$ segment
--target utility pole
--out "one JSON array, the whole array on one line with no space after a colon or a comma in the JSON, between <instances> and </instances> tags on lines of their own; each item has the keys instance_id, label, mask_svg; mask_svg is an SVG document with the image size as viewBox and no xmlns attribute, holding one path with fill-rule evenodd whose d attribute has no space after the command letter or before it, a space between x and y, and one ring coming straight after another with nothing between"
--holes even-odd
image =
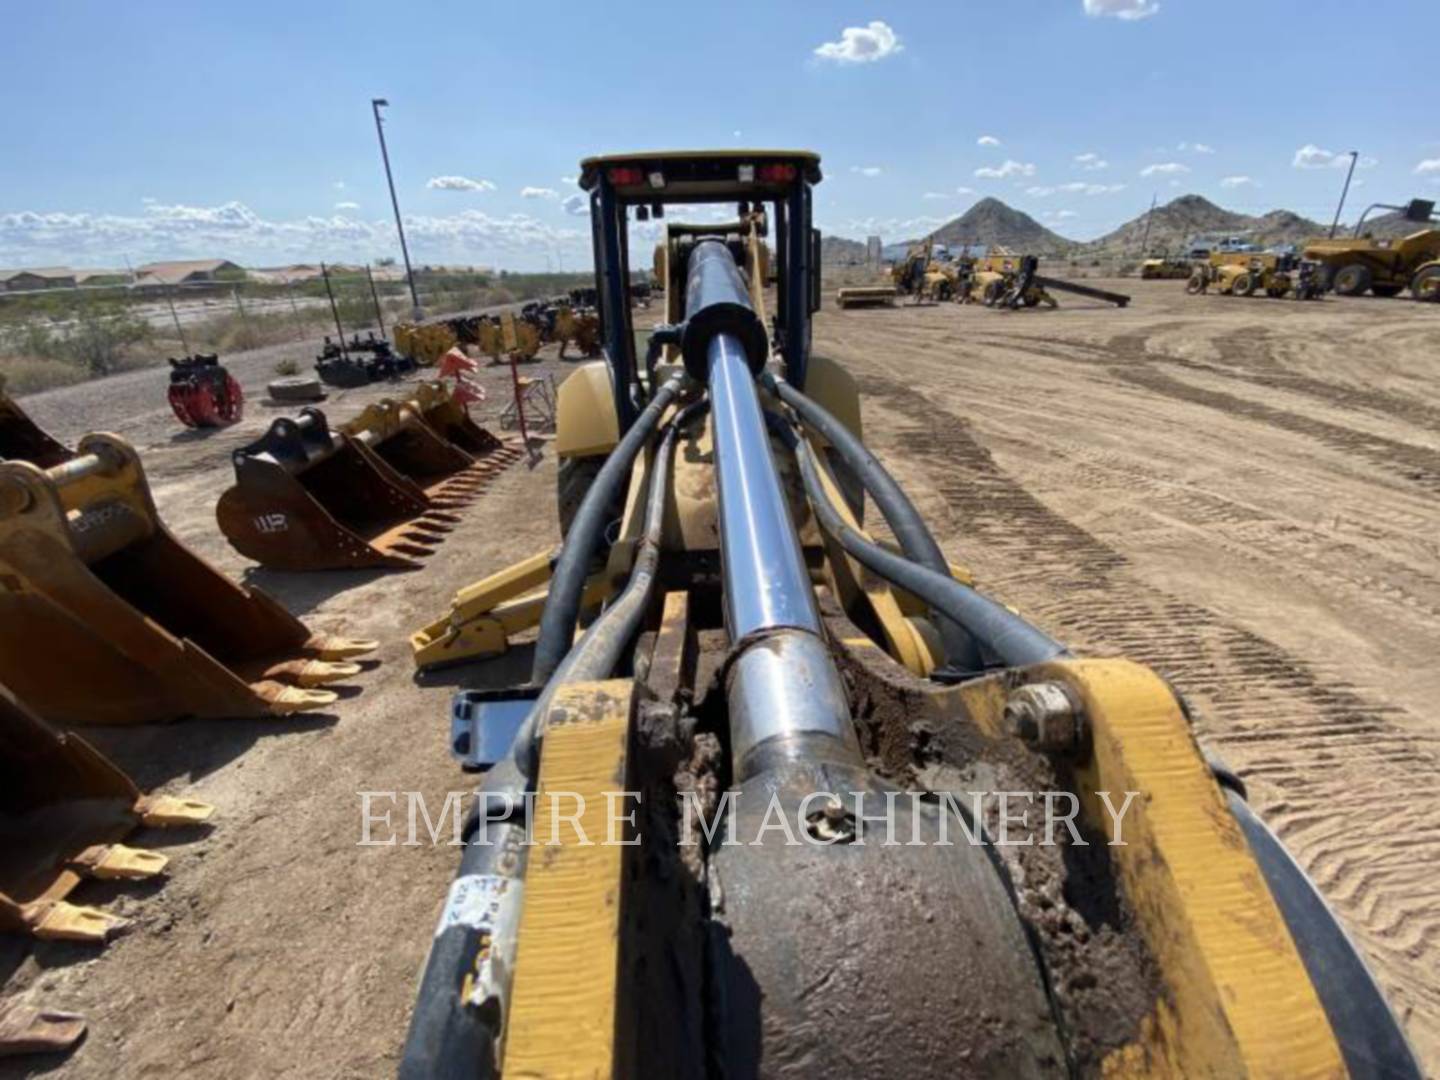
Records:
<instances>
[{"instance_id":1,"label":"utility pole","mask_svg":"<svg viewBox=\"0 0 1440 1080\"><path fill-rule=\"evenodd\" d=\"M1146 225L1142 240L1141 250L1140 254L1142 258L1146 257L1148 253L1148 238L1150 234L1151 225L1158 198L1158 191L1152 195L1152 203L1146 218Z\"/></svg>"},{"instance_id":2,"label":"utility pole","mask_svg":"<svg viewBox=\"0 0 1440 1080\"><path fill-rule=\"evenodd\" d=\"M1344 204L1346 199L1358 158L1358 151L1349 151L1351 160L1342 192L1332 225L1329 232L1329 238L1333 239L1337 230Z\"/></svg>"},{"instance_id":3,"label":"utility pole","mask_svg":"<svg viewBox=\"0 0 1440 1080\"><path fill-rule=\"evenodd\" d=\"M386 143L380 109L388 106L388 100L381 98L372 99L372 107L396 224L412 300L414 321L418 322L423 319L423 311L419 300L407 246Z\"/></svg>"}]
</instances>

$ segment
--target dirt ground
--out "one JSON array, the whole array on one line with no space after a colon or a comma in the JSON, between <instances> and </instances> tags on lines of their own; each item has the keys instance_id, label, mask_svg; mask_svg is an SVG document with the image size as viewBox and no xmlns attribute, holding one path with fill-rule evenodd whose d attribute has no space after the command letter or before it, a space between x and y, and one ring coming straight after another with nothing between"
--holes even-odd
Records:
<instances>
[{"instance_id":1,"label":"dirt ground","mask_svg":"<svg viewBox=\"0 0 1440 1080\"><path fill-rule=\"evenodd\" d=\"M1440 785L1437 781L1440 626L1440 309L1401 301L1327 299L1319 303L1185 296L1182 282L1123 282L1136 301L1125 311L1064 297L1059 311L1002 312L950 305L822 313L815 350L847 363L863 384L867 440L908 487L953 559L973 567L983 587L1081 651L1139 658L1169 676L1196 704L1201 737L1249 781L1253 800L1310 872L1366 952L1430 1072L1440 1071ZM162 513L185 541L229 572L268 589L319 628L382 639L380 662L331 716L297 721L207 723L103 733L96 739L144 784L208 800L220 808L211 830L139 838L173 856L170 877L146 889L85 886L75 898L131 916L134 928L104 950L6 940L0 948L5 994L86 1014L91 1034L71 1058L39 1064L57 1077L393 1075L419 968L458 855L445 847L360 847L360 791L419 790L435 801L464 782L446 752L448 697L457 684L501 683L519 673L524 655L428 681L412 677L406 635L442 612L455 588L555 541L552 456L508 468L421 572L287 575L254 570L228 547L214 526L213 501L229 480L228 453L280 413L259 403L265 379L290 345L231 360L252 399L242 428L199 437L179 432L163 401L163 373L141 372L25 399L33 416L69 441L92 427L117 431L141 447ZM339 420L385 389L335 393L325 407ZM510 377L496 369L482 415L497 415ZM565 372L550 358L527 373Z\"/></svg>"}]
</instances>

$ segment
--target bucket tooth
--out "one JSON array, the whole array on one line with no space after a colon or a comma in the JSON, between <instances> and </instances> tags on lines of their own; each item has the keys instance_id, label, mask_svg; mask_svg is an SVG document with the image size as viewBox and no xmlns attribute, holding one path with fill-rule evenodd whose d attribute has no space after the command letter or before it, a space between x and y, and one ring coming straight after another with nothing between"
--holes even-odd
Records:
<instances>
[{"instance_id":1,"label":"bucket tooth","mask_svg":"<svg viewBox=\"0 0 1440 1080\"><path fill-rule=\"evenodd\" d=\"M24 1005L15 1000L0 1004L0 1057L63 1052L73 1047L85 1034L87 1021L79 1014Z\"/></svg>"},{"instance_id":2,"label":"bucket tooth","mask_svg":"<svg viewBox=\"0 0 1440 1080\"><path fill-rule=\"evenodd\" d=\"M54 901L40 905L32 914L30 925L33 935L43 940L58 940L97 943L103 943L129 925L128 921L97 908L71 904L65 901Z\"/></svg>"},{"instance_id":3,"label":"bucket tooth","mask_svg":"<svg viewBox=\"0 0 1440 1080\"><path fill-rule=\"evenodd\" d=\"M271 667L264 672L265 679L291 683L302 688L315 688L343 681L359 675L363 669L359 664L348 662L338 662L310 659L283 662Z\"/></svg>"},{"instance_id":4,"label":"bucket tooth","mask_svg":"<svg viewBox=\"0 0 1440 1080\"><path fill-rule=\"evenodd\" d=\"M304 650L315 655L319 660L334 661L348 660L369 655L379 649L379 642L371 639L350 639L336 635L316 634L305 643Z\"/></svg>"},{"instance_id":5,"label":"bucket tooth","mask_svg":"<svg viewBox=\"0 0 1440 1080\"><path fill-rule=\"evenodd\" d=\"M392 549L401 553L417 557L426 557L433 554L433 549L424 547L417 544L401 541L397 541L392 545Z\"/></svg>"},{"instance_id":6,"label":"bucket tooth","mask_svg":"<svg viewBox=\"0 0 1440 1080\"><path fill-rule=\"evenodd\" d=\"M206 822L213 816L215 809L212 805L199 801L164 795L141 796L135 803L133 809L145 826L162 828L191 826Z\"/></svg>"},{"instance_id":7,"label":"bucket tooth","mask_svg":"<svg viewBox=\"0 0 1440 1080\"><path fill-rule=\"evenodd\" d=\"M267 680L252 685L257 695L266 701L272 715L281 716L324 709L335 704L339 696L334 691L288 686Z\"/></svg>"},{"instance_id":8,"label":"bucket tooth","mask_svg":"<svg viewBox=\"0 0 1440 1080\"><path fill-rule=\"evenodd\" d=\"M144 880L164 873L169 860L162 854L129 847L119 843L107 845L95 845L82 852L73 862L73 868L84 875L102 880Z\"/></svg>"}]
</instances>

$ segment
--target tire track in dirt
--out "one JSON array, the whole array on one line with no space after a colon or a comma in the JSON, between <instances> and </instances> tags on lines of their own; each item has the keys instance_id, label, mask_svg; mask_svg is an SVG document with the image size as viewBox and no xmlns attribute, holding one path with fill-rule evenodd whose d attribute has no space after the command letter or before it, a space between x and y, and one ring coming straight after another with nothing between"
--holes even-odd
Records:
<instances>
[{"instance_id":1,"label":"tire track in dirt","mask_svg":"<svg viewBox=\"0 0 1440 1080\"><path fill-rule=\"evenodd\" d=\"M1216 612L1140 581L1124 555L1052 511L1001 470L963 421L918 392L882 377L860 375L861 390L906 419L894 429L897 449L928 475L968 543L985 549L997 596L1022 605L1029 617L1091 653L1124 655L1154 667L1197 703L1197 730L1258 786L1276 794L1265 809L1267 817L1362 940L1402 1017L1414 1012L1417 1025L1440 1027L1440 990L1428 975L1440 965L1440 880L1414 869L1440 860L1440 790L1416 787L1416 777L1435 776L1440 758L1433 740L1417 734L1406 710L1376 702L1365 690L1294 655ZM1328 761L1346 761L1345 771L1325 767Z\"/></svg>"}]
</instances>

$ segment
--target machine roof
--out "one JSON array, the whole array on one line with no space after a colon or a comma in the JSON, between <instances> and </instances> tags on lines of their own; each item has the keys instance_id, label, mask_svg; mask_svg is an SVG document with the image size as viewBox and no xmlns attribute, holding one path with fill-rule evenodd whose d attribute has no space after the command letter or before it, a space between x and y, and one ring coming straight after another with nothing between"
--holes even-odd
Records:
<instances>
[{"instance_id":1,"label":"machine roof","mask_svg":"<svg viewBox=\"0 0 1440 1080\"><path fill-rule=\"evenodd\" d=\"M796 165L807 183L816 184L821 180L820 155L810 151L778 149L730 149L711 150L654 150L598 155L582 159L579 186L586 191L593 189L603 168L614 166L637 166L647 173L658 169L663 172L667 163L676 165L708 161L738 164L787 162ZM735 181L734 186L737 193L743 193L748 187Z\"/></svg>"}]
</instances>

